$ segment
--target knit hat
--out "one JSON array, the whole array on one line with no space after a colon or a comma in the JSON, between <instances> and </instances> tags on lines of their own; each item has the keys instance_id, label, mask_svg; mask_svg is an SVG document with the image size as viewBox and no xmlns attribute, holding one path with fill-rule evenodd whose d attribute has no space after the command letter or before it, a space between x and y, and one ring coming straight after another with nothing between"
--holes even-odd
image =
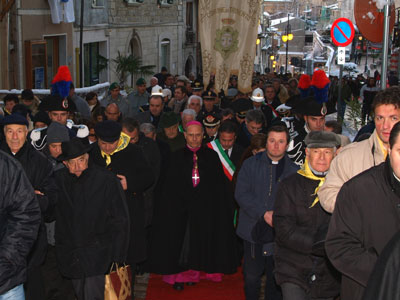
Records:
<instances>
[{"instance_id":1,"label":"knit hat","mask_svg":"<svg viewBox=\"0 0 400 300\"><path fill-rule=\"evenodd\" d=\"M48 144L60 142L65 142L70 140L68 130L66 126L61 124L57 122L53 122L48 126L47 133L47 142Z\"/></svg>"},{"instance_id":2,"label":"knit hat","mask_svg":"<svg viewBox=\"0 0 400 300\"><path fill-rule=\"evenodd\" d=\"M338 147L341 145L341 141L340 137L336 134L332 132L324 131L314 131L309 133L308 133L304 141L307 147L310 148L331 148Z\"/></svg>"},{"instance_id":3,"label":"knit hat","mask_svg":"<svg viewBox=\"0 0 400 300\"><path fill-rule=\"evenodd\" d=\"M100 139L106 142L110 143L114 142L119 139L120 135L121 135L122 127L120 123L110 120L105 120L107 121L103 121L96 124L94 129L95 129L96 136Z\"/></svg>"},{"instance_id":4,"label":"knit hat","mask_svg":"<svg viewBox=\"0 0 400 300\"><path fill-rule=\"evenodd\" d=\"M51 121L48 115L49 114L44 111L38 111L33 118L33 121L34 123L39 122L46 123L44 124L48 125L52 122Z\"/></svg>"}]
</instances>

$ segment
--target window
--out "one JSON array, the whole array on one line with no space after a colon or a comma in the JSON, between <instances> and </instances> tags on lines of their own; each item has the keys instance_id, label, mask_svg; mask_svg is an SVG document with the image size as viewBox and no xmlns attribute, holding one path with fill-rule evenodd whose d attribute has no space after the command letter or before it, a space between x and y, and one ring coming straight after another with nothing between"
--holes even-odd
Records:
<instances>
[{"instance_id":1,"label":"window","mask_svg":"<svg viewBox=\"0 0 400 300\"><path fill-rule=\"evenodd\" d=\"M97 7L104 7L105 5L105 1L107 0L92 0L92 7L96 8Z\"/></svg>"},{"instance_id":2,"label":"window","mask_svg":"<svg viewBox=\"0 0 400 300\"><path fill-rule=\"evenodd\" d=\"M99 83L99 44L100 43L97 42L93 43L89 43L84 45L84 86L88 87Z\"/></svg>"},{"instance_id":3,"label":"window","mask_svg":"<svg viewBox=\"0 0 400 300\"><path fill-rule=\"evenodd\" d=\"M169 71L170 69L170 40L168 39L163 39L161 42L161 62L160 60L161 66L159 67L166 67Z\"/></svg>"}]
</instances>

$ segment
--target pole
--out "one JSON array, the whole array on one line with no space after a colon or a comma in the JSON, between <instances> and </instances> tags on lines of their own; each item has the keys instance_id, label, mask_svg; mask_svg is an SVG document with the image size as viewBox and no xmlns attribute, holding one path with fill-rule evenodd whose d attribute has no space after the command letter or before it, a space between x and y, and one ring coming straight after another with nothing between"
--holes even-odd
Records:
<instances>
[{"instance_id":1,"label":"pole","mask_svg":"<svg viewBox=\"0 0 400 300\"><path fill-rule=\"evenodd\" d=\"M339 122L343 122L343 120L339 120L339 106L341 111L342 107L342 102L341 104L342 98L341 100L342 92L342 84L343 70L343 66L341 63L340 67L339 78L338 87L338 91L337 108L338 106L337 113L337 119Z\"/></svg>"},{"instance_id":2,"label":"pole","mask_svg":"<svg viewBox=\"0 0 400 300\"><path fill-rule=\"evenodd\" d=\"M286 59L285 70L285 74L287 74L288 64L288 53L289 37L288 39L289 31L289 23L290 19L289 18L289 13L288 15L288 21L286 31L287 40L286 43Z\"/></svg>"},{"instance_id":3,"label":"pole","mask_svg":"<svg viewBox=\"0 0 400 300\"><path fill-rule=\"evenodd\" d=\"M368 51L369 43L370 42L366 41L366 55L365 68L365 72L369 78L368 60Z\"/></svg>"},{"instance_id":4,"label":"pole","mask_svg":"<svg viewBox=\"0 0 400 300\"><path fill-rule=\"evenodd\" d=\"M83 87L83 44L83 29L84 11L84 0L81 0L80 19L80 39L79 58L79 87Z\"/></svg>"},{"instance_id":5,"label":"pole","mask_svg":"<svg viewBox=\"0 0 400 300\"><path fill-rule=\"evenodd\" d=\"M387 76L387 64L388 60L389 42L389 31L390 11L390 2L384 6L384 23L383 42L383 46L382 50L383 52L383 56L381 74L381 89L385 89L386 88Z\"/></svg>"}]
</instances>

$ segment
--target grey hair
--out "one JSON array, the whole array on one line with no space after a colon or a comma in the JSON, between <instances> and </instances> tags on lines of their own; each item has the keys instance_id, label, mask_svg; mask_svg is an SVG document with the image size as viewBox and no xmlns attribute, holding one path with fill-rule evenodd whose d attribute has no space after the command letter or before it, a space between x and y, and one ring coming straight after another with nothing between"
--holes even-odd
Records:
<instances>
[{"instance_id":1,"label":"grey hair","mask_svg":"<svg viewBox=\"0 0 400 300\"><path fill-rule=\"evenodd\" d=\"M190 96L188 100L187 105L190 105L192 99L199 99L200 101L200 106L204 105L203 104L203 101L201 97L196 95L191 95L193 96Z\"/></svg>"},{"instance_id":2,"label":"grey hair","mask_svg":"<svg viewBox=\"0 0 400 300\"><path fill-rule=\"evenodd\" d=\"M150 123L144 123L140 125L140 132L145 133L143 134L148 134L154 132L156 132L156 129L154 125Z\"/></svg>"},{"instance_id":3,"label":"grey hair","mask_svg":"<svg viewBox=\"0 0 400 300\"><path fill-rule=\"evenodd\" d=\"M185 109L184 111L183 109L182 115L182 119L184 115L189 115L194 117L194 120L197 116L196 112L192 109Z\"/></svg>"},{"instance_id":4,"label":"grey hair","mask_svg":"<svg viewBox=\"0 0 400 300\"><path fill-rule=\"evenodd\" d=\"M265 122L264 115L260 110L256 110L252 109L252 110L247 111L246 116L245 118L247 122L254 122L257 124L262 124Z\"/></svg>"},{"instance_id":5,"label":"grey hair","mask_svg":"<svg viewBox=\"0 0 400 300\"><path fill-rule=\"evenodd\" d=\"M158 78L157 77L153 77L149 80L154 80L154 78L157 82L158 84Z\"/></svg>"}]
</instances>

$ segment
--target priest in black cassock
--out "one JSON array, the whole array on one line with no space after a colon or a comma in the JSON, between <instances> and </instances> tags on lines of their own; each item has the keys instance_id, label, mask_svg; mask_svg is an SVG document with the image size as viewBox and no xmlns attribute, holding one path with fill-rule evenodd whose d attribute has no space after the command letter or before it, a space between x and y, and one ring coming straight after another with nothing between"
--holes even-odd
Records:
<instances>
[{"instance_id":1,"label":"priest in black cassock","mask_svg":"<svg viewBox=\"0 0 400 300\"><path fill-rule=\"evenodd\" d=\"M153 231L149 257L149 271L165 275L163 280L178 290L183 290L184 283L193 284L204 278L220 282L223 274L235 273L239 262L236 246L232 215L233 206L228 196L224 173L217 154L212 150L202 145L203 131L202 125L196 121L192 121L187 124L185 135L186 146L171 155L170 167L167 173L162 195L155 204L155 213L153 221Z\"/></svg>"}]
</instances>

